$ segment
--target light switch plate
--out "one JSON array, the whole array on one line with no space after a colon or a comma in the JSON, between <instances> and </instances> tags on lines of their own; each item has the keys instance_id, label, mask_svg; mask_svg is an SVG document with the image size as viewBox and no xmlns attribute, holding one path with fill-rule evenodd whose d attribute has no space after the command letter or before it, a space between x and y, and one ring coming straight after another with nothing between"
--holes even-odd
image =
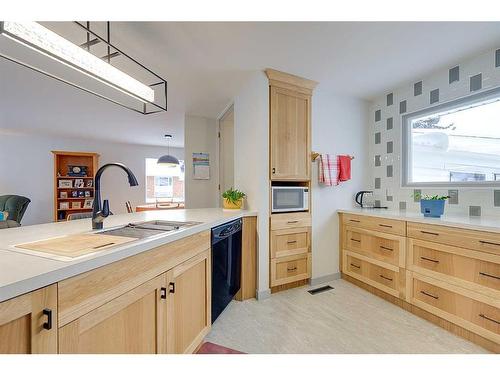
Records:
<instances>
[{"instance_id":1,"label":"light switch plate","mask_svg":"<svg viewBox=\"0 0 500 375\"><path fill-rule=\"evenodd\" d=\"M458 194L459 194L458 190L448 190L448 197L449 195L448 203L451 204L459 204L458 198Z\"/></svg>"}]
</instances>

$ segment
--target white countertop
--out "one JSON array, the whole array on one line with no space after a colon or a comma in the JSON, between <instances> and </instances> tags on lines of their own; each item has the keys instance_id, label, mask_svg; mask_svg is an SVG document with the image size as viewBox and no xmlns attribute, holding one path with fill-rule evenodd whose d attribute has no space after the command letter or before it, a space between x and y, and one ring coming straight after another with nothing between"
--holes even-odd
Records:
<instances>
[{"instance_id":1,"label":"white countertop","mask_svg":"<svg viewBox=\"0 0 500 375\"><path fill-rule=\"evenodd\" d=\"M206 230L232 220L246 216L256 216L255 212L240 210L225 210L217 208L207 209L160 210L110 216L104 220L104 229L125 225L132 222L139 222L152 220L189 221L202 222L200 224L150 238L134 241L69 261L62 261L24 253L14 249L14 245L68 235L91 232L91 219L86 219L71 221L28 226L0 230L0 302L68 278L128 257Z\"/></svg>"},{"instance_id":2,"label":"white countertop","mask_svg":"<svg viewBox=\"0 0 500 375\"><path fill-rule=\"evenodd\" d=\"M444 215L440 218L436 218L424 217L422 213L402 210L375 209L371 208L349 208L337 210L340 213L347 213L385 218L390 219L414 222L439 225L484 231L500 233L500 218L483 216L477 217L472 217L464 215Z\"/></svg>"}]
</instances>

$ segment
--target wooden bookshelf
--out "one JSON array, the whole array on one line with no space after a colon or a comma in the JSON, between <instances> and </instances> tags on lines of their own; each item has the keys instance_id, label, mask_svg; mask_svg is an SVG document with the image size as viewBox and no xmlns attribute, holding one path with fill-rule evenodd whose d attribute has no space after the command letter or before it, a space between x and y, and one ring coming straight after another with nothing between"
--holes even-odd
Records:
<instances>
[{"instance_id":1,"label":"wooden bookshelf","mask_svg":"<svg viewBox=\"0 0 500 375\"><path fill-rule=\"evenodd\" d=\"M82 212L91 212L93 208L84 208L85 199L94 199L95 182L94 178L98 168L98 164L99 154L95 153L60 151L52 151L54 158L54 221L66 221L68 214ZM70 166L82 166L86 167L86 175L78 176L68 175ZM61 181L65 180L67 184L69 182L72 186L61 186ZM61 208L61 204L67 203L69 208ZM77 182L83 183L83 185L76 186ZM80 208L74 207L80 202Z\"/></svg>"}]
</instances>

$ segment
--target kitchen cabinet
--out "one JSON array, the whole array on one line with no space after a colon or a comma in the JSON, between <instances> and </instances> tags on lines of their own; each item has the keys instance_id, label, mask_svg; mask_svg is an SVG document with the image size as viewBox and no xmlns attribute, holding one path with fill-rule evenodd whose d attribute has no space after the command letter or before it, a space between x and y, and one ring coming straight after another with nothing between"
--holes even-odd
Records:
<instances>
[{"instance_id":1,"label":"kitchen cabinet","mask_svg":"<svg viewBox=\"0 0 500 375\"><path fill-rule=\"evenodd\" d=\"M57 353L57 326L56 322L57 314L57 286L54 284L0 303L0 354L46 354Z\"/></svg>"},{"instance_id":2,"label":"kitchen cabinet","mask_svg":"<svg viewBox=\"0 0 500 375\"><path fill-rule=\"evenodd\" d=\"M62 327L59 331L59 352L65 354L131 354L135 353L143 354L166 353L167 349L166 337L167 309L167 274L163 274L133 289Z\"/></svg>"},{"instance_id":3,"label":"kitchen cabinet","mask_svg":"<svg viewBox=\"0 0 500 375\"><path fill-rule=\"evenodd\" d=\"M169 353L193 353L202 342L204 337L210 329L211 325L211 266L210 251L208 250L174 268L169 272L169 294L167 298L168 308L168 322L167 331L168 343L167 345Z\"/></svg>"}]
</instances>

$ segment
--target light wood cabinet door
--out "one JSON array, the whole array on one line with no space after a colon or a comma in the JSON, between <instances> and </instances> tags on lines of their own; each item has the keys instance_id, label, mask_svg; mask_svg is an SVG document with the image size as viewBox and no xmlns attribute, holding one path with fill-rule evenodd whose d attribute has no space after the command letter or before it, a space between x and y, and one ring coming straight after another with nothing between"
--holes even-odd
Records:
<instances>
[{"instance_id":1,"label":"light wood cabinet door","mask_svg":"<svg viewBox=\"0 0 500 375\"><path fill-rule=\"evenodd\" d=\"M271 163L270 168L271 180L310 180L310 163L309 159L310 151L310 116L311 96L295 91L271 86L270 93L270 157Z\"/></svg>"},{"instance_id":2,"label":"light wood cabinet door","mask_svg":"<svg viewBox=\"0 0 500 375\"><path fill-rule=\"evenodd\" d=\"M59 333L59 353L85 353L106 354L110 353L123 354L143 354L166 353L167 349L167 277L165 273L133 289L60 328Z\"/></svg>"},{"instance_id":3,"label":"light wood cabinet door","mask_svg":"<svg viewBox=\"0 0 500 375\"><path fill-rule=\"evenodd\" d=\"M168 343L168 352L177 354L184 353L193 353L202 342L203 338L209 331L211 324L211 267L210 250L207 249L205 252L181 264L168 272L169 286L169 294L167 298L168 304L168 325L167 329Z\"/></svg>"},{"instance_id":4,"label":"light wood cabinet door","mask_svg":"<svg viewBox=\"0 0 500 375\"><path fill-rule=\"evenodd\" d=\"M36 354L57 353L57 285L52 285L0 303L0 354L25 354L34 353Z\"/></svg>"}]
</instances>

